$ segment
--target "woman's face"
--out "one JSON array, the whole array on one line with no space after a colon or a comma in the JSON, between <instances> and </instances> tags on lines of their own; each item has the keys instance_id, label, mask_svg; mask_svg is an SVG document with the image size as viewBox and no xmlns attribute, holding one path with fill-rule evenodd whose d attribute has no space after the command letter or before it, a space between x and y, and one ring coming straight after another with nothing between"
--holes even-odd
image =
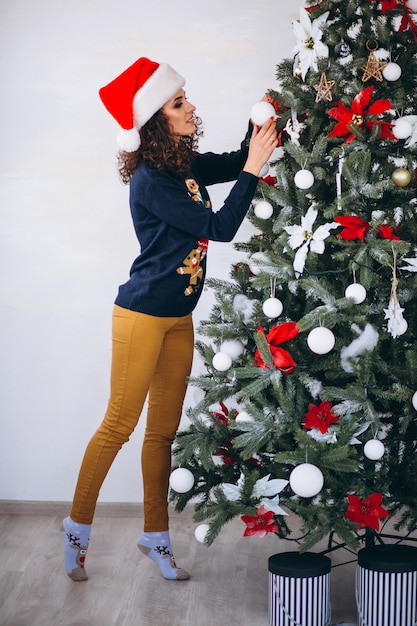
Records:
<instances>
[{"instance_id":1,"label":"woman's face","mask_svg":"<svg viewBox=\"0 0 417 626\"><path fill-rule=\"evenodd\" d=\"M196 126L193 113L197 108L186 100L184 89L180 89L173 98L168 101L162 108L162 111L167 118L173 133L179 136L190 135L196 131Z\"/></svg>"}]
</instances>

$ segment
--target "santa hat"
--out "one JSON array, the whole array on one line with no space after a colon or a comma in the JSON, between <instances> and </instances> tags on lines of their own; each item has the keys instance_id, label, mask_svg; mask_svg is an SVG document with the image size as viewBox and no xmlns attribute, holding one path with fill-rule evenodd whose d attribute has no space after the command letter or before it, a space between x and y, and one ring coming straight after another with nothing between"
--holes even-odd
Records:
<instances>
[{"instance_id":1,"label":"santa hat","mask_svg":"<svg viewBox=\"0 0 417 626\"><path fill-rule=\"evenodd\" d=\"M99 90L100 98L107 109L121 127L117 137L119 148L127 152L134 152L140 147L140 138L139 131L154 114L185 84L185 80L170 66L165 63L159 64L146 58L141 57L111 82Z\"/></svg>"}]
</instances>

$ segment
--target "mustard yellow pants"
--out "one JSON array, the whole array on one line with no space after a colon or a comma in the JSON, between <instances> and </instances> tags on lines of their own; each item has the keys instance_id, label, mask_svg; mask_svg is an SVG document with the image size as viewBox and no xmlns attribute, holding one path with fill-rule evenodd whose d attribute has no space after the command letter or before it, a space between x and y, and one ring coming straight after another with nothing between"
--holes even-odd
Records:
<instances>
[{"instance_id":1,"label":"mustard yellow pants","mask_svg":"<svg viewBox=\"0 0 417 626\"><path fill-rule=\"evenodd\" d=\"M79 474L70 517L78 523L91 524L101 486L119 450L129 439L136 426L147 396L148 400L147 422L142 449L142 469L144 488L144 532L155 532L168 530L168 509L167 500L171 467L171 446L180 422L186 387L186 379L191 370L194 341L193 325L191 314L184 317L157 317L131 311L114 305L112 326L112 358L110 396L105 417L87 446Z\"/></svg>"}]
</instances>

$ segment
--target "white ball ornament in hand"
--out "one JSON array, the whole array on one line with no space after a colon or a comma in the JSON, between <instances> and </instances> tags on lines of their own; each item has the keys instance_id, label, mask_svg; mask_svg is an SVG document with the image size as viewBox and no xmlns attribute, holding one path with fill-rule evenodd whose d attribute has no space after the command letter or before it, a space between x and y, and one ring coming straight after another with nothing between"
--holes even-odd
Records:
<instances>
[{"instance_id":1,"label":"white ball ornament in hand","mask_svg":"<svg viewBox=\"0 0 417 626\"><path fill-rule=\"evenodd\" d=\"M175 492L180 493L185 493L191 490L194 484L194 477L193 473L189 470L185 468L177 468L171 473L169 481L170 486Z\"/></svg>"},{"instance_id":2,"label":"white ball ornament in hand","mask_svg":"<svg viewBox=\"0 0 417 626\"><path fill-rule=\"evenodd\" d=\"M212 360L212 364L215 369L222 372L227 370L231 367L232 363L232 359L228 353L224 352L219 352L214 355Z\"/></svg>"},{"instance_id":3,"label":"white ball ornament in hand","mask_svg":"<svg viewBox=\"0 0 417 626\"><path fill-rule=\"evenodd\" d=\"M308 333L307 342L308 346L312 352L321 355L326 354L332 350L335 344L335 338L333 333L330 329L323 327L316 327Z\"/></svg>"},{"instance_id":4,"label":"white ball ornament in hand","mask_svg":"<svg viewBox=\"0 0 417 626\"><path fill-rule=\"evenodd\" d=\"M308 463L304 463L295 467L292 471L289 478L290 487L296 495L303 497L312 497L318 494L322 489L324 482L324 478L320 469L315 465Z\"/></svg>"},{"instance_id":5,"label":"white ball ornament in hand","mask_svg":"<svg viewBox=\"0 0 417 626\"><path fill-rule=\"evenodd\" d=\"M398 64L393 62L389 62L382 70L382 74L384 78L388 81L392 82L398 80L400 77L402 72L401 68Z\"/></svg>"},{"instance_id":6,"label":"white ball ornament in hand","mask_svg":"<svg viewBox=\"0 0 417 626\"><path fill-rule=\"evenodd\" d=\"M207 524L200 524L195 530L195 536L196 540L200 543L204 543L206 535L209 530L209 525Z\"/></svg>"},{"instance_id":7,"label":"white ball ornament in hand","mask_svg":"<svg viewBox=\"0 0 417 626\"><path fill-rule=\"evenodd\" d=\"M415 410L417 411L417 391L413 394L412 399L412 404Z\"/></svg>"},{"instance_id":8,"label":"white ball ornament in hand","mask_svg":"<svg viewBox=\"0 0 417 626\"><path fill-rule=\"evenodd\" d=\"M278 299L274 297L271 297L264 301L262 308L264 313L268 318L272 319L277 317L281 314L283 310L283 306L282 302Z\"/></svg>"},{"instance_id":9,"label":"white ball ornament in hand","mask_svg":"<svg viewBox=\"0 0 417 626\"><path fill-rule=\"evenodd\" d=\"M309 189L314 183L314 176L311 171L306 169L302 169L297 172L294 177L294 182L296 186L300 189L305 190Z\"/></svg>"},{"instance_id":10,"label":"white ball ornament in hand","mask_svg":"<svg viewBox=\"0 0 417 626\"><path fill-rule=\"evenodd\" d=\"M364 448L364 453L367 458L371 460L379 460L383 455L385 451L385 447L381 441L376 439L371 439L365 443Z\"/></svg>"},{"instance_id":11,"label":"white ball ornament in hand","mask_svg":"<svg viewBox=\"0 0 417 626\"><path fill-rule=\"evenodd\" d=\"M350 298L354 300L356 304L361 304L366 298L366 290L361 284L357 283L352 283L346 288L345 293L345 297Z\"/></svg>"},{"instance_id":12,"label":"white ball ornament in hand","mask_svg":"<svg viewBox=\"0 0 417 626\"><path fill-rule=\"evenodd\" d=\"M261 219L268 219L272 216L273 212L273 208L271 204L267 201L265 200L259 200L261 201L257 201L254 207L254 212L255 216Z\"/></svg>"},{"instance_id":13,"label":"white ball ornament in hand","mask_svg":"<svg viewBox=\"0 0 417 626\"><path fill-rule=\"evenodd\" d=\"M265 101L261 101L253 105L250 114L250 118L253 123L258 126L262 126L266 121L272 117L276 117L275 109L274 109L273 105Z\"/></svg>"}]
</instances>

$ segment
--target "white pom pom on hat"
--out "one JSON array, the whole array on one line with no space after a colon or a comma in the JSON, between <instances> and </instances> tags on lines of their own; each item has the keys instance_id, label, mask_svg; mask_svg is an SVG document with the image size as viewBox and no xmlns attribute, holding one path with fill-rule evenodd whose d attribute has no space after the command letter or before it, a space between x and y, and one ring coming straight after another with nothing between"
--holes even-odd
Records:
<instances>
[{"instance_id":1,"label":"white pom pom on hat","mask_svg":"<svg viewBox=\"0 0 417 626\"><path fill-rule=\"evenodd\" d=\"M145 57L141 57L134 63L107 85L99 89L99 95L105 107L114 118L121 128L116 139L120 149L127 152L134 152L140 147L140 138L139 131L149 120L185 83L184 78L175 71L172 67L165 63L159 64Z\"/></svg>"}]
</instances>

